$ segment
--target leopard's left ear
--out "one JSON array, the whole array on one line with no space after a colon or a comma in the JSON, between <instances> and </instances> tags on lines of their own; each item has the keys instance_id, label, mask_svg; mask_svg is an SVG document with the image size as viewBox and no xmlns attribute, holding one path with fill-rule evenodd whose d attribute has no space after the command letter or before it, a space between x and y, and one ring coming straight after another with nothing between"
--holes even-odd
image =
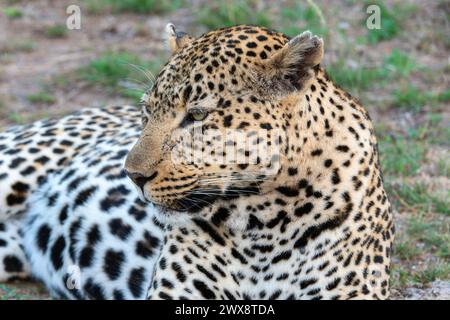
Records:
<instances>
[{"instance_id":1,"label":"leopard's left ear","mask_svg":"<svg viewBox=\"0 0 450 320\"><path fill-rule=\"evenodd\" d=\"M308 30L293 38L282 48L277 51L268 59L263 61L262 68L259 72L259 76L263 91L276 95L282 95L292 93L292 92L302 90L314 76L315 72L315 67L319 65L323 57L324 52L322 39L313 35Z\"/></svg>"},{"instance_id":2,"label":"leopard's left ear","mask_svg":"<svg viewBox=\"0 0 450 320\"><path fill-rule=\"evenodd\" d=\"M166 34L168 45L172 54L174 54L182 48L189 43L195 39L183 31L178 31L175 26L171 23L166 24Z\"/></svg>"}]
</instances>

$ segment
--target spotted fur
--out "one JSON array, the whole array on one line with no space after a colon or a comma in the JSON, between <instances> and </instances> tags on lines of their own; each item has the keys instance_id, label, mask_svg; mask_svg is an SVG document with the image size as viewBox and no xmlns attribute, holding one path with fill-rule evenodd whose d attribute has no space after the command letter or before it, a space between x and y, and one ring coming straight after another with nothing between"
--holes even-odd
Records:
<instances>
[{"instance_id":1,"label":"spotted fur","mask_svg":"<svg viewBox=\"0 0 450 320\"><path fill-rule=\"evenodd\" d=\"M5 173L1 187L3 204L0 208L2 215L0 225L0 281L31 277L42 280L54 297L76 299L142 299L146 296L155 261L162 242L162 225L155 217L153 206L142 202L134 192L134 188L123 170L124 158L139 134L141 112L137 107L121 106L101 109L86 109L59 120L41 121L28 126L14 127L0 135L0 147L2 151L2 161L0 171ZM20 158L26 159L16 167L10 168ZM12 194L22 201L8 202ZM33 171L25 175L22 170ZM21 186L19 195L17 185ZM31 166L35 170L27 170Z\"/></svg>"},{"instance_id":2,"label":"spotted fur","mask_svg":"<svg viewBox=\"0 0 450 320\"><path fill-rule=\"evenodd\" d=\"M143 96L142 131L139 112L133 107L119 107L100 110L87 110L60 120L13 128L0 136L0 164L1 228L19 225L14 234L0 230L0 236L24 250L13 250L23 266L11 272L3 267L2 279L31 274L44 282L54 295L71 298L232 299L383 299L388 296L390 255L394 229L389 202L383 187L376 141L370 118L359 102L331 81L320 63L323 53L323 41L307 32L291 39L282 34L261 27L241 26L221 29L193 38L169 25L167 29L173 55L158 75L154 87ZM273 142L281 152L272 160L280 164L274 172L267 163L259 161L250 164L174 163L170 157L175 147L181 143L176 132L193 128L198 113L203 114L202 126L224 132L229 129L241 129L254 144ZM223 139L209 141L212 150L223 150ZM277 130L284 133L279 139L271 140L271 134ZM259 129L266 133L261 139L252 138ZM22 173L29 165L36 169L27 176ZM36 159L44 155L51 159L42 164ZM251 152L240 151L245 159L252 156Z\"/></svg>"},{"instance_id":3,"label":"spotted fur","mask_svg":"<svg viewBox=\"0 0 450 320\"><path fill-rule=\"evenodd\" d=\"M159 74L154 88L144 96L144 128L138 141L128 155L125 168L146 199L161 206L167 221L164 242L148 297L152 299L347 299L351 298L382 299L388 296L389 267L393 228L390 206L385 192L378 160L377 144L370 118L359 102L334 84L320 65L323 52L323 41L307 32L292 39L262 27L238 26L213 31L196 39L182 41L169 62ZM212 162L173 164L171 150L181 143L173 132L194 127L193 117L200 111L204 113L202 128L214 128L226 136L226 129L241 129L253 144L268 143L278 144L281 151L276 160L281 165L276 172L267 171L267 164L260 162L244 164L230 163L219 165ZM224 139L209 139L211 150L225 154ZM270 141L269 135L277 129L284 133L280 139ZM254 133L263 129L267 135L252 139ZM237 149L244 158L250 158L252 153Z\"/></svg>"}]
</instances>

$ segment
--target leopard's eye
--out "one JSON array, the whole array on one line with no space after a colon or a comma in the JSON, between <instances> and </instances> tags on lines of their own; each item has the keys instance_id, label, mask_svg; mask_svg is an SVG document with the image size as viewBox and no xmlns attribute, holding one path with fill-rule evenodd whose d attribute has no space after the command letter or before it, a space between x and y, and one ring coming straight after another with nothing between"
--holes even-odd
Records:
<instances>
[{"instance_id":1,"label":"leopard's eye","mask_svg":"<svg viewBox=\"0 0 450 320\"><path fill-rule=\"evenodd\" d=\"M198 108L193 108L188 111L189 115L193 121L201 121L205 119L208 114L208 113L206 110Z\"/></svg>"}]
</instances>

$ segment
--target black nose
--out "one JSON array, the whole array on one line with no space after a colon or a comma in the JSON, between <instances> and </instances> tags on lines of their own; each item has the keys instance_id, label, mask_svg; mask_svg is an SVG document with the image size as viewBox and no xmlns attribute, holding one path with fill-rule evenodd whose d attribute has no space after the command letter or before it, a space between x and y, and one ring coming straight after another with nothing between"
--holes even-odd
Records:
<instances>
[{"instance_id":1,"label":"black nose","mask_svg":"<svg viewBox=\"0 0 450 320\"><path fill-rule=\"evenodd\" d=\"M150 176L147 177L140 173L133 173L126 171L127 174L134 183L142 190L143 190L146 183L152 180L156 177L157 173L158 172L155 172Z\"/></svg>"}]
</instances>

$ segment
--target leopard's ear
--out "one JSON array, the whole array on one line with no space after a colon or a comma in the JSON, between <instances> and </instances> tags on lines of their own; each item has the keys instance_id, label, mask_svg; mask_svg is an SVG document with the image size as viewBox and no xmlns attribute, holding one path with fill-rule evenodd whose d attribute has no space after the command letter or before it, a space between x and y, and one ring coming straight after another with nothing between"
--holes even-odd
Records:
<instances>
[{"instance_id":1,"label":"leopard's ear","mask_svg":"<svg viewBox=\"0 0 450 320\"><path fill-rule=\"evenodd\" d=\"M267 60L263 64L259 76L262 81L263 90L278 95L288 94L294 91L302 90L315 75L315 67L319 65L323 57L324 50L323 47L323 40L317 36L313 36L310 31L306 31L301 34L293 38L282 48Z\"/></svg>"},{"instance_id":2,"label":"leopard's ear","mask_svg":"<svg viewBox=\"0 0 450 320\"><path fill-rule=\"evenodd\" d=\"M195 39L189 35L185 32L179 31L176 28L172 23L168 23L166 26L165 31L166 29L166 35L169 48L172 54L174 54L182 48L189 43Z\"/></svg>"}]
</instances>

